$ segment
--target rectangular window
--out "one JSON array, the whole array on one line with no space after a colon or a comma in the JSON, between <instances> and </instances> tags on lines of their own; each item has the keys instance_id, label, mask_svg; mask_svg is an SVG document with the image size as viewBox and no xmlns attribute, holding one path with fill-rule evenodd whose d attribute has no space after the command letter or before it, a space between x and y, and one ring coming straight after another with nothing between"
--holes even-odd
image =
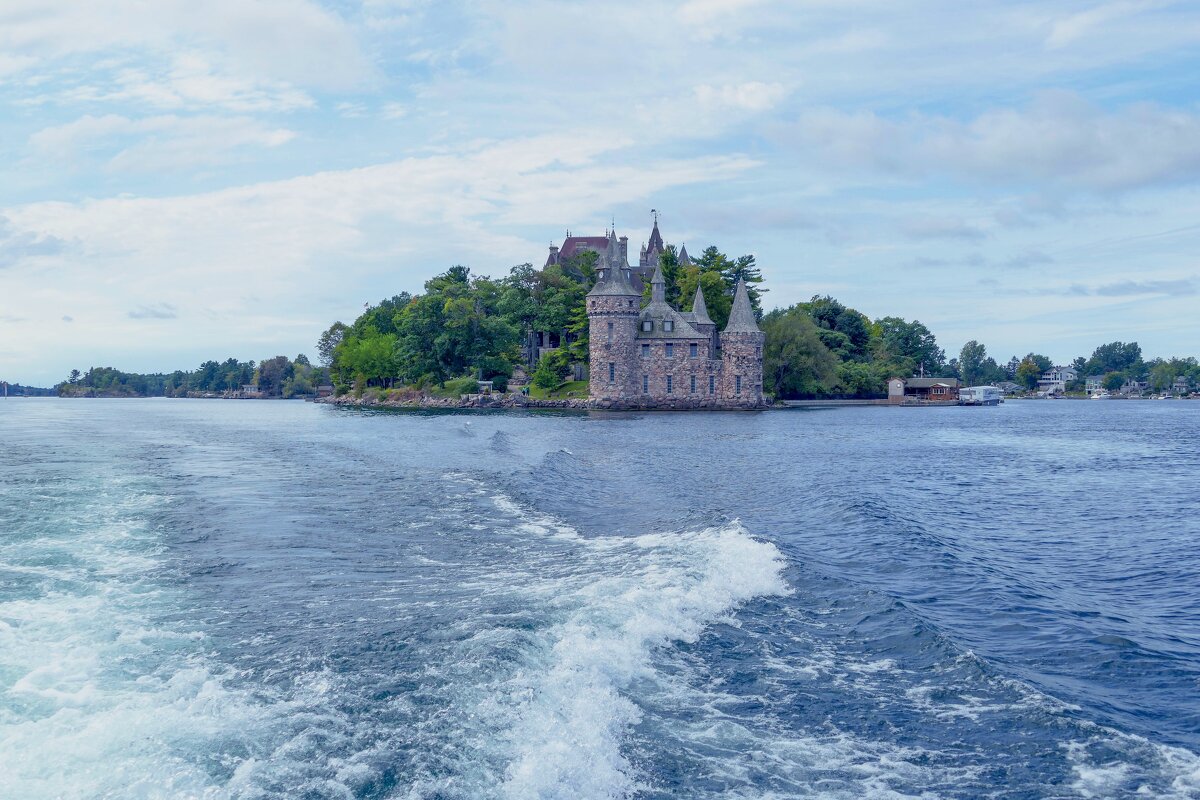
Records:
<instances>
[{"instance_id":1,"label":"rectangular window","mask_svg":"<svg viewBox=\"0 0 1200 800\"><path fill-rule=\"evenodd\" d=\"M664 320L663 325L663 330L668 332L674 330L674 324L673 320Z\"/></svg>"},{"instance_id":2,"label":"rectangular window","mask_svg":"<svg viewBox=\"0 0 1200 800\"><path fill-rule=\"evenodd\" d=\"M649 344L641 344L641 356L644 358L649 357L650 353L650 348Z\"/></svg>"},{"instance_id":3,"label":"rectangular window","mask_svg":"<svg viewBox=\"0 0 1200 800\"><path fill-rule=\"evenodd\" d=\"M666 375L666 392L669 394L673 393L673 379L671 375Z\"/></svg>"},{"instance_id":4,"label":"rectangular window","mask_svg":"<svg viewBox=\"0 0 1200 800\"><path fill-rule=\"evenodd\" d=\"M709 377L709 394L711 395L715 394L715 376L711 375Z\"/></svg>"},{"instance_id":5,"label":"rectangular window","mask_svg":"<svg viewBox=\"0 0 1200 800\"><path fill-rule=\"evenodd\" d=\"M735 378L735 394L740 396L741 392L741 376L738 374Z\"/></svg>"},{"instance_id":6,"label":"rectangular window","mask_svg":"<svg viewBox=\"0 0 1200 800\"><path fill-rule=\"evenodd\" d=\"M667 343L665 346L665 353L667 358L673 357L673 344Z\"/></svg>"},{"instance_id":7,"label":"rectangular window","mask_svg":"<svg viewBox=\"0 0 1200 800\"><path fill-rule=\"evenodd\" d=\"M615 382L615 362L609 362L608 366L609 378L608 377L609 384Z\"/></svg>"},{"instance_id":8,"label":"rectangular window","mask_svg":"<svg viewBox=\"0 0 1200 800\"><path fill-rule=\"evenodd\" d=\"M696 378L693 374L690 378L690 393L696 393Z\"/></svg>"},{"instance_id":9,"label":"rectangular window","mask_svg":"<svg viewBox=\"0 0 1200 800\"><path fill-rule=\"evenodd\" d=\"M613 340L614 326L614 322L607 322L607 331L608 341L610 344Z\"/></svg>"},{"instance_id":10,"label":"rectangular window","mask_svg":"<svg viewBox=\"0 0 1200 800\"><path fill-rule=\"evenodd\" d=\"M689 357L694 358L698 357L698 344L693 343L689 345Z\"/></svg>"},{"instance_id":11,"label":"rectangular window","mask_svg":"<svg viewBox=\"0 0 1200 800\"><path fill-rule=\"evenodd\" d=\"M642 387L643 393L649 393L649 388L648 375L644 373Z\"/></svg>"},{"instance_id":12,"label":"rectangular window","mask_svg":"<svg viewBox=\"0 0 1200 800\"><path fill-rule=\"evenodd\" d=\"M645 332L652 332L654 328L654 324L653 321L648 320L642 322L641 329Z\"/></svg>"}]
</instances>

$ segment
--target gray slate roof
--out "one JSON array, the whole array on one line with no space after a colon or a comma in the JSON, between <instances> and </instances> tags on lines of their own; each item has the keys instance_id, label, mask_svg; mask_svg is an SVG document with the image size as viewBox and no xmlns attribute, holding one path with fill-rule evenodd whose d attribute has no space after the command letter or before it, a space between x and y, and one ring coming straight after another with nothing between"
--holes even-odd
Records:
<instances>
[{"instance_id":1,"label":"gray slate roof","mask_svg":"<svg viewBox=\"0 0 1200 800\"><path fill-rule=\"evenodd\" d=\"M628 264L621 253L614 230L609 236L607 248L601 255L597 268L603 271L603 275L588 293L588 296L607 296L640 297L641 293L631 284Z\"/></svg>"},{"instance_id":2,"label":"gray slate roof","mask_svg":"<svg viewBox=\"0 0 1200 800\"><path fill-rule=\"evenodd\" d=\"M708 314L703 293L698 284L695 295L692 310L684 315L690 322L697 325L705 324L710 325L715 325Z\"/></svg>"},{"instance_id":3,"label":"gray slate roof","mask_svg":"<svg viewBox=\"0 0 1200 800\"><path fill-rule=\"evenodd\" d=\"M724 332L748 333L757 333L761 332L755 317L744 281L739 278L728 322Z\"/></svg>"}]
</instances>

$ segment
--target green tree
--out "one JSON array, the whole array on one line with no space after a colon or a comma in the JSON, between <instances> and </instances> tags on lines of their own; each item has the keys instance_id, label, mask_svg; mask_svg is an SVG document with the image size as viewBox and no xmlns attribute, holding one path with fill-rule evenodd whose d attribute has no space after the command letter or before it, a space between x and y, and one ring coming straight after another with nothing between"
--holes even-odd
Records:
<instances>
[{"instance_id":1,"label":"green tree","mask_svg":"<svg viewBox=\"0 0 1200 800\"><path fill-rule=\"evenodd\" d=\"M336 321L325 331L320 336L317 343L317 350L321 365L333 366L336 349L341 342L348 328L343 322Z\"/></svg>"},{"instance_id":2,"label":"green tree","mask_svg":"<svg viewBox=\"0 0 1200 800\"><path fill-rule=\"evenodd\" d=\"M964 345L960 353L958 361L958 367L964 383L969 386L983 384L988 378L985 363L988 359L986 347L975 340L971 340Z\"/></svg>"},{"instance_id":3,"label":"green tree","mask_svg":"<svg viewBox=\"0 0 1200 800\"><path fill-rule=\"evenodd\" d=\"M1044 372L1036 361L1030 356L1026 356L1019 364L1015 376L1015 382L1019 383L1029 390L1035 389L1041 376Z\"/></svg>"},{"instance_id":4,"label":"green tree","mask_svg":"<svg viewBox=\"0 0 1200 800\"><path fill-rule=\"evenodd\" d=\"M1132 376L1138 374L1142 367L1142 358L1140 346L1136 342L1126 343L1118 341L1099 346L1094 352L1087 364L1087 373L1091 375L1104 374L1111 372L1123 372L1128 373Z\"/></svg>"},{"instance_id":5,"label":"green tree","mask_svg":"<svg viewBox=\"0 0 1200 800\"><path fill-rule=\"evenodd\" d=\"M1126 380L1125 375L1120 372L1115 371L1107 373L1104 377L1103 384L1105 389L1111 391L1115 391L1119 390Z\"/></svg>"},{"instance_id":6,"label":"green tree","mask_svg":"<svg viewBox=\"0 0 1200 800\"><path fill-rule=\"evenodd\" d=\"M802 308L794 306L788 309L774 311L764 317L762 327L765 335L764 358L764 390L780 397L795 397L828 394L838 380L838 360L821 341L816 324Z\"/></svg>"},{"instance_id":7,"label":"green tree","mask_svg":"<svg viewBox=\"0 0 1200 800\"><path fill-rule=\"evenodd\" d=\"M558 387L570 372L569 360L564 350L558 349L543 355L537 367L532 376L532 383L542 389L552 390Z\"/></svg>"},{"instance_id":8,"label":"green tree","mask_svg":"<svg viewBox=\"0 0 1200 800\"><path fill-rule=\"evenodd\" d=\"M1031 352L1024 357L1033 362L1039 370L1039 374L1043 374L1047 371L1051 370L1054 366L1054 362L1049 357Z\"/></svg>"},{"instance_id":9,"label":"green tree","mask_svg":"<svg viewBox=\"0 0 1200 800\"><path fill-rule=\"evenodd\" d=\"M290 361L286 356L281 355L260 362L256 381L259 391L268 397L282 396L283 383L292 377L294 370ZM215 362L206 362L206 367L209 363L216 367ZM203 389L208 392L212 389Z\"/></svg>"},{"instance_id":10,"label":"green tree","mask_svg":"<svg viewBox=\"0 0 1200 800\"><path fill-rule=\"evenodd\" d=\"M945 365L945 355L943 350L937 346L936 339L926 326L918 321L909 322L899 317L883 317L872 325L872 340L876 359L888 362L895 368L895 374L903 376L911 375L923 367L925 375L937 375Z\"/></svg>"}]
</instances>

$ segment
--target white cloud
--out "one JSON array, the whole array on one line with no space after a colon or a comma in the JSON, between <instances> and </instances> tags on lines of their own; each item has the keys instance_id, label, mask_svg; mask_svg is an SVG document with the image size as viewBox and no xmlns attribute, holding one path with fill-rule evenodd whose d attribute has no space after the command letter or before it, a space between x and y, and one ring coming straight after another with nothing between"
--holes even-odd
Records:
<instances>
[{"instance_id":1,"label":"white cloud","mask_svg":"<svg viewBox=\"0 0 1200 800\"><path fill-rule=\"evenodd\" d=\"M279 147L295 138L295 132L281 128L272 128L250 118L205 116L189 117L167 115L136 119L110 114L98 117L89 115L65 124L41 130L30 137L30 145L38 157L65 162L84 156L100 155L108 168L117 171L155 171L224 163L232 158L234 151L250 147Z\"/></svg>"},{"instance_id":2,"label":"white cloud","mask_svg":"<svg viewBox=\"0 0 1200 800\"><path fill-rule=\"evenodd\" d=\"M903 224L903 229L906 234L917 239L935 239L940 238L978 241L987 237L986 232L978 226L960 218L952 217L923 216L908 220Z\"/></svg>"},{"instance_id":3,"label":"white cloud","mask_svg":"<svg viewBox=\"0 0 1200 800\"><path fill-rule=\"evenodd\" d=\"M1082 12L1073 13L1058 19L1053 23L1045 45L1052 49L1062 48L1072 44L1098 28L1129 17L1143 11L1167 5L1167 3L1142 0L1120 0L1099 4Z\"/></svg>"},{"instance_id":4,"label":"white cloud","mask_svg":"<svg viewBox=\"0 0 1200 800\"><path fill-rule=\"evenodd\" d=\"M795 148L848 167L922 178L943 174L973 182L1000 185L1028 184L1074 190L1121 191L1161 184L1187 183L1200 178L1200 117L1194 113L1143 103L1109 112L1073 94L1057 91L1042 93L1028 108L987 110L971 120L915 115L893 120L869 111L850 113L827 109L804 112L794 124L782 128L777 134Z\"/></svg>"},{"instance_id":5,"label":"white cloud","mask_svg":"<svg viewBox=\"0 0 1200 800\"><path fill-rule=\"evenodd\" d=\"M63 251L66 242L43 231L18 228L12 221L0 213L0 269L13 266L19 262L29 258L55 255Z\"/></svg>"},{"instance_id":6,"label":"white cloud","mask_svg":"<svg viewBox=\"0 0 1200 800\"><path fill-rule=\"evenodd\" d=\"M710 40L720 37L728 37L736 35L744 25L750 24L755 19L746 13L764 4L764 0L686 0L677 11L679 21L692 31L693 35L702 40Z\"/></svg>"},{"instance_id":7,"label":"white cloud","mask_svg":"<svg viewBox=\"0 0 1200 800\"><path fill-rule=\"evenodd\" d=\"M354 29L338 16L308 0L214 0L200 4L185 0L113 0L91 3L68 0L8 0L0 6L0 78L5 77L15 102L29 106L80 106L89 111L119 104L136 110L203 111L215 109L240 113L310 109L316 105L309 90L336 91L366 89L378 76L359 46Z\"/></svg>"},{"instance_id":8,"label":"white cloud","mask_svg":"<svg viewBox=\"0 0 1200 800\"><path fill-rule=\"evenodd\" d=\"M784 86L778 83L766 83L758 81L751 81L739 84L719 86L701 85L696 87L694 92L697 103L702 107L709 110L718 109L735 109L756 112L766 111L777 105L785 96L787 92Z\"/></svg>"}]
</instances>

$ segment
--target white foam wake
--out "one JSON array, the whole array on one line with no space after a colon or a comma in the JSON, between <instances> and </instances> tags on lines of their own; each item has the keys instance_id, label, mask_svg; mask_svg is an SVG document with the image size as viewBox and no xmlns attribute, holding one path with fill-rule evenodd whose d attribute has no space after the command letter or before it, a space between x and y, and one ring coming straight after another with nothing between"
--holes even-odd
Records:
<instances>
[{"instance_id":1,"label":"white foam wake","mask_svg":"<svg viewBox=\"0 0 1200 800\"><path fill-rule=\"evenodd\" d=\"M17 530L0 548L0 568L38 577L0 597L0 795L13 798L216 797L224 794L195 756L239 735L251 735L253 711L212 675L201 657L202 635L162 621L160 614L170 611L174 597L152 577L158 567L156 535L144 522L162 500L114 477L70 504L50 503L40 513L45 524L37 535Z\"/></svg>"},{"instance_id":2,"label":"white foam wake","mask_svg":"<svg viewBox=\"0 0 1200 800\"><path fill-rule=\"evenodd\" d=\"M630 728L640 720L640 712L624 691L640 679L655 679L650 661L656 649L677 642L694 642L708 625L729 617L738 606L756 597L784 594L789 590L782 576L784 559L773 544L753 539L739 523L696 531L652 534L634 538L585 538L559 521L526 511L506 496L493 497L499 509L515 517L524 530L575 540L593 562L587 579L556 600L566 611L563 620L546 631L542 645L510 681L505 694L514 700L509 741L511 757L502 791L509 798L617 798L630 796L639 785L636 771L622 754L622 744ZM556 589L561 592L565 584L558 579Z\"/></svg>"}]
</instances>

